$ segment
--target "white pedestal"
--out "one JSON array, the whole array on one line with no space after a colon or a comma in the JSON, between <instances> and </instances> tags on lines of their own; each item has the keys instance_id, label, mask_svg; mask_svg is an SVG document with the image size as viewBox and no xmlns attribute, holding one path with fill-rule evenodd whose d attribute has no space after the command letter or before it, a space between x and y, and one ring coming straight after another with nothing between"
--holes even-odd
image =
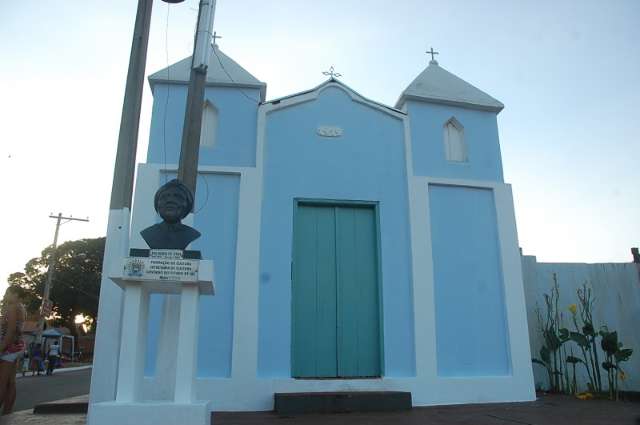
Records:
<instances>
[{"instance_id":1,"label":"white pedestal","mask_svg":"<svg viewBox=\"0 0 640 425\"><path fill-rule=\"evenodd\" d=\"M121 275L112 277L112 280L124 289L124 298L121 339L115 401L104 402L92 404L89 409L88 424L93 425L111 424L134 425L209 425L211 421L211 411L210 402L196 400L195 387L199 309L199 298L201 294L214 294L212 261L200 260L197 277L188 282L174 281L158 281ZM161 401L145 400L142 393L149 303L149 294L154 292L171 293L179 293L181 297L180 304L179 332L176 342L177 348L174 401Z\"/></svg>"}]
</instances>

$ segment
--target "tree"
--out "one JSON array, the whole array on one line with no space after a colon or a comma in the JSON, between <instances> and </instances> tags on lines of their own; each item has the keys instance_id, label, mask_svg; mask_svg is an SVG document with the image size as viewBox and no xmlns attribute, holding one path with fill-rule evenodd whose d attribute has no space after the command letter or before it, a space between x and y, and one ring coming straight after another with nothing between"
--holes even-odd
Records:
<instances>
[{"instance_id":1,"label":"tree","mask_svg":"<svg viewBox=\"0 0 640 425\"><path fill-rule=\"evenodd\" d=\"M57 259L50 294L50 298L53 303L53 324L65 326L73 331L75 315L81 314L90 319L96 320L97 316L98 302L105 242L105 237L90 239L84 239L66 242L57 247L56 252ZM41 256L32 259L26 263L24 271L11 274L8 279L9 286L18 287L18 292L26 308L29 315L38 315L47 274L47 267L53 248L49 246L43 250Z\"/></svg>"}]
</instances>

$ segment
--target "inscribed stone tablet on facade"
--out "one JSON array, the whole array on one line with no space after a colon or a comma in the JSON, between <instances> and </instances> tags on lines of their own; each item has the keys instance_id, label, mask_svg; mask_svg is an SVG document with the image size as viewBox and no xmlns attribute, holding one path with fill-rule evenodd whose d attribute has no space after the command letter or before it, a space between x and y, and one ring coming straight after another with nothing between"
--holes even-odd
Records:
<instances>
[{"instance_id":1,"label":"inscribed stone tablet on facade","mask_svg":"<svg viewBox=\"0 0 640 425\"><path fill-rule=\"evenodd\" d=\"M317 134L322 137L338 137L342 136L343 132L343 129L339 127L335 126L319 126L316 131Z\"/></svg>"},{"instance_id":2,"label":"inscribed stone tablet on facade","mask_svg":"<svg viewBox=\"0 0 640 425\"><path fill-rule=\"evenodd\" d=\"M184 253L180 250L150 250L150 257L129 257L125 259L124 266L124 276L137 280L194 282L197 281L199 260L187 259L182 258Z\"/></svg>"}]
</instances>

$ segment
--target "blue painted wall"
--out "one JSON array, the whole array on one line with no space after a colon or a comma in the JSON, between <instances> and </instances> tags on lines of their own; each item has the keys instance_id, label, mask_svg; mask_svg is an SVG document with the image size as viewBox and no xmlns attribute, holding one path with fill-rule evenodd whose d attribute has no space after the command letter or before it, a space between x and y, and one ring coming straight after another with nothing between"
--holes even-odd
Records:
<instances>
[{"instance_id":1,"label":"blue painted wall","mask_svg":"<svg viewBox=\"0 0 640 425\"><path fill-rule=\"evenodd\" d=\"M211 147L200 147L199 162L202 165L255 166L257 109L260 93L258 89L243 89L223 87L206 87L205 98L215 106L218 112L218 123L216 144ZM147 163L178 164L188 86L179 84L165 84L157 83L154 88L154 98Z\"/></svg>"},{"instance_id":2,"label":"blue painted wall","mask_svg":"<svg viewBox=\"0 0 640 425\"><path fill-rule=\"evenodd\" d=\"M194 225L203 235L192 244L191 249L201 250L203 258L214 260L214 281L216 288L216 296L201 296L200 301L200 312L198 350L198 377L229 377L231 370L231 356L232 352L234 289L239 186L240 176L201 174L198 179ZM145 374L151 377L155 372L156 355L158 348L158 337L162 308L166 296L153 294L150 309L150 319L146 360Z\"/></svg>"},{"instance_id":3,"label":"blue painted wall","mask_svg":"<svg viewBox=\"0 0 640 425\"><path fill-rule=\"evenodd\" d=\"M422 102L407 101L407 111L409 115L412 144L413 165L415 175L448 178L488 180L503 182L503 176L496 113L488 112ZM451 117L455 117L464 127L464 135L467 146L468 162L464 163L446 161L445 155L443 126Z\"/></svg>"},{"instance_id":4,"label":"blue painted wall","mask_svg":"<svg viewBox=\"0 0 640 425\"><path fill-rule=\"evenodd\" d=\"M492 190L449 186L429 185L429 194L434 270L436 320L437 358L438 375L448 377L509 375L511 370L508 345L503 283L494 199Z\"/></svg>"},{"instance_id":5,"label":"blue painted wall","mask_svg":"<svg viewBox=\"0 0 640 425\"><path fill-rule=\"evenodd\" d=\"M294 198L303 198L377 201L380 209L384 350L384 376L415 376L415 362L413 314L406 172L402 121L352 100L343 90L330 86L322 91L317 100L271 112L267 117L261 237L259 321L259 351L258 372L261 377L290 377L291 341L291 281L290 268L292 241ZM340 138L317 137L316 130L319 125L340 126L345 132Z\"/></svg>"}]
</instances>

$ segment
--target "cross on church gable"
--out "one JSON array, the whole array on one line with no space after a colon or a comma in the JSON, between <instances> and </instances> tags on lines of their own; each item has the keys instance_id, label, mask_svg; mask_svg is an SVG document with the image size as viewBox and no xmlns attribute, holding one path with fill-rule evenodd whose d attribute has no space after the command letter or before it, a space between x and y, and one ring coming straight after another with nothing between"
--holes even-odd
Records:
<instances>
[{"instance_id":1,"label":"cross on church gable","mask_svg":"<svg viewBox=\"0 0 640 425\"><path fill-rule=\"evenodd\" d=\"M331 79L335 79L342 76L342 74L335 72L334 68L332 65L329 70L330 71L325 71L321 73L324 75L330 76Z\"/></svg>"},{"instance_id":2,"label":"cross on church gable","mask_svg":"<svg viewBox=\"0 0 640 425\"><path fill-rule=\"evenodd\" d=\"M439 52L434 51L433 47L431 47L430 50L427 50L426 53L431 55L431 61L435 61L435 55L439 54Z\"/></svg>"}]
</instances>

